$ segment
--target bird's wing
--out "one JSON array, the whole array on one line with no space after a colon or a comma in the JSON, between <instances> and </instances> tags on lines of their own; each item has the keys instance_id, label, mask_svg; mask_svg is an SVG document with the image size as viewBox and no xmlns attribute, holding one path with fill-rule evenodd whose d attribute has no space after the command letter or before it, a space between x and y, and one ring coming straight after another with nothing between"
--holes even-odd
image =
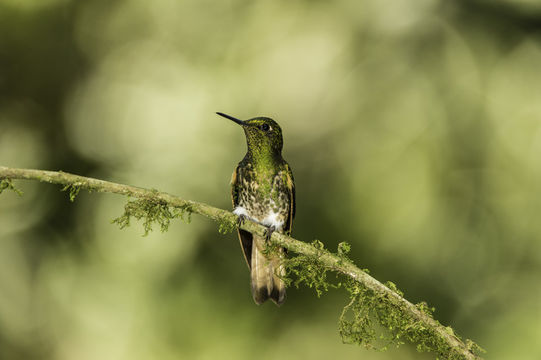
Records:
<instances>
[{"instance_id":1,"label":"bird's wing","mask_svg":"<svg viewBox=\"0 0 541 360\"><path fill-rule=\"evenodd\" d=\"M238 228L238 233L240 242L246 262L250 268L251 266L252 243L253 238L251 233ZM232 198L233 208L237 207L239 203L240 189L240 184L242 181L239 177L239 166L237 166L232 175L231 182Z\"/></svg>"},{"instance_id":2,"label":"bird's wing","mask_svg":"<svg viewBox=\"0 0 541 360\"><path fill-rule=\"evenodd\" d=\"M289 212L286 220L284 229L287 234L291 236L292 225L296 210L295 190L295 186L292 172L288 164L286 162L286 186L287 186L290 203Z\"/></svg>"}]
</instances>

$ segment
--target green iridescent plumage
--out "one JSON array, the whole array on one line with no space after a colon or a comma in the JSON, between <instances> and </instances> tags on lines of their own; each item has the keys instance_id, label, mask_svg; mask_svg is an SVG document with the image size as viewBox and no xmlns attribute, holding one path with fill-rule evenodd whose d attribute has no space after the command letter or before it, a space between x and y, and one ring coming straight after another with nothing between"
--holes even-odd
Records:
<instances>
[{"instance_id":1,"label":"green iridescent plumage","mask_svg":"<svg viewBox=\"0 0 541 360\"><path fill-rule=\"evenodd\" d=\"M292 172L287 162L283 159L281 154L283 143L281 130L278 124L270 118L260 117L242 121L225 114L218 113L242 126L246 136L248 150L243 160L239 163L232 176L232 197L235 214L239 215L241 221L246 217L269 227L269 234L273 231L277 231L290 234L295 213L295 190ZM280 276L284 275L282 260L286 251L280 248L275 253L266 253L255 245L263 241L254 241L253 234L239 229L239 237L246 260L251 271L252 294L256 303L261 304L269 298L279 305L285 301L285 286Z\"/></svg>"}]
</instances>

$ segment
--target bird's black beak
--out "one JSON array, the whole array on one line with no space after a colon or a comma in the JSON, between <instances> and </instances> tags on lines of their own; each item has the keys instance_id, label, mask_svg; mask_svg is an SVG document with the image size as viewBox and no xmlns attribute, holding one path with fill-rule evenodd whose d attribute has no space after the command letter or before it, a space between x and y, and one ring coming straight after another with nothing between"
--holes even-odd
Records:
<instances>
[{"instance_id":1,"label":"bird's black beak","mask_svg":"<svg viewBox=\"0 0 541 360\"><path fill-rule=\"evenodd\" d=\"M220 112L216 112L216 114L217 114L228 119L229 119L242 126L246 125L247 124L243 121L228 115Z\"/></svg>"}]
</instances>

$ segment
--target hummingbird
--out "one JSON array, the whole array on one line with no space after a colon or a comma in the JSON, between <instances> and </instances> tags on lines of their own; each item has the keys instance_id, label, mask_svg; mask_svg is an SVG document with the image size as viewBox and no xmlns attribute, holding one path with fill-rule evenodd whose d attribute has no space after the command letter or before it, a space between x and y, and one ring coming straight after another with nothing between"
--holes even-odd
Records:
<instances>
[{"instance_id":1,"label":"hummingbird","mask_svg":"<svg viewBox=\"0 0 541 360\"><path fill-rule=\"evenodd\" d=\"M273 119L266 117L256 117L244 121L217 111L217 114L221 116L233 121L243 128L247 144L247 152L234 171L231 179L233 211L238 217L240 225L247 219L257 222L267 227L264 239L256 239L259 236L238 228L238 234L244 256L250 270L252 296L256 304L260 305L270 298L278 306L284 303L286 296L285 284L281 277L285 276L285 269L282 263L286 250L280 247L277 251L268 252L259 245L269 240L274 231L290 235L295 214L295 188L292 170L282 156L283 140L280 126Z\"/></svg>"}]
</instances>

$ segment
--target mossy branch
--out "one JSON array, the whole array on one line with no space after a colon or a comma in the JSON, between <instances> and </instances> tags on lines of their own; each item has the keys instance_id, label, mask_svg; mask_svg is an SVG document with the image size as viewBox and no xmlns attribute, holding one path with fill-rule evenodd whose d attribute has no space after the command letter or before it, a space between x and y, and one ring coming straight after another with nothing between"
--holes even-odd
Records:
<instances>
[{"instance_id":1,"label":"mossy branch","mask_svg":"<svg viewBox=\"0 0 541 360\"><path fill-rule=\"evenodd\" d=\"M271 245L284 247L298 255L286 261L289 275L295 275L298 279L292 283L298 286L302 282L315 289L319 295L331 286L346 288L350 295L350 302L345 307L340 318L340 333L344 342L360 344L370 348L375 347L374 342L379 340L385 342L380 348L386 348L388 344L402 344L404 339L415 343L419 351L433 351L439 359L481 359L479 354L484 351L471 340L462 341L450 327L445 327L432 317L432 310L425 303L413 304L406 300L393 283L389 282L383 284L353 264L347 257L350 245L341 243L336 254L329 252L319 240L309 243L303 242L286 235L274 232L271 239ZM234 230L237 226L237 217L231 212L202 203L185 199L162 192L75 175L63 172L10 168L0 166L0 192L5 189L17 190L10 180L17 179L35 180L64 186L63 190L68 191L72 202L82 188L92 192L104 192L125 195L138 200L128 202L125 208L125 214L113 221L123 227L128 226L131 216L144 220L145 235L150 231L153 222L157 222L165 232L171 219L194 213L207 217L219 223L219 232L224 233ZM240 228L263 237L266 228L252 221L244 221ZM327 279L327 271L334 271L341 275L344 280L332 285ZM376 337L378 332L384 331L389 335Z\"/></svg>"}]
</instances>

